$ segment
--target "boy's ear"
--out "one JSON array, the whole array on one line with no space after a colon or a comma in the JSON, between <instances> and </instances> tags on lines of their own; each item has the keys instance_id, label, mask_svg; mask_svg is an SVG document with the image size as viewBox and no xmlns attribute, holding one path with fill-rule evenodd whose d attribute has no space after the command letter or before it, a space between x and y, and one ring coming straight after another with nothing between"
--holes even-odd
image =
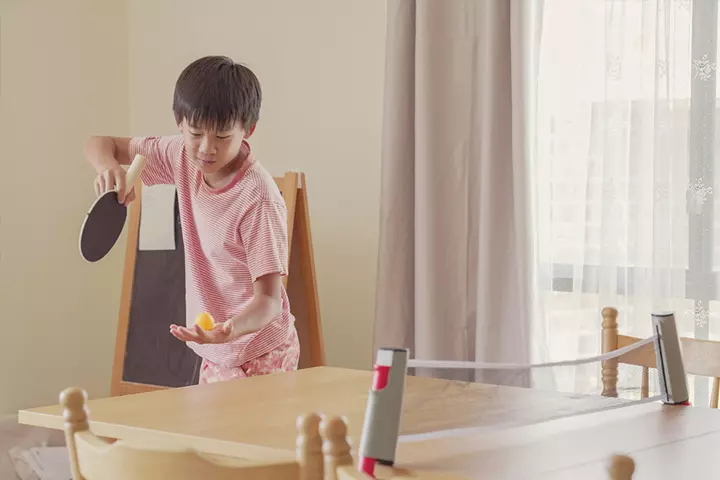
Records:
<instances>
[{"instance_id":1,"label":"boy's ear","mask_svg":"<svg viewBox=\"0 0 720 480\"><path fill-rule=\"evenodd\" d=\"M258 124L254 124L250 129L248 133L247 131L244 136L246 139L250 137L254 132L257 125Z\"/></svg>"}]
</instances>

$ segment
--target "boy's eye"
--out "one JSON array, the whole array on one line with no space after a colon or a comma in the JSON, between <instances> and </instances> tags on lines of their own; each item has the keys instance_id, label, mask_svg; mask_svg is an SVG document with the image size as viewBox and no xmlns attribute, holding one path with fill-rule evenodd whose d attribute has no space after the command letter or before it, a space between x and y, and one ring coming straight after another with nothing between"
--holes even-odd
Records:
<instances>
[{"instance_id":1,"label":"boy's eye","mask_svg":"<svg viewBox=\"0 0 720 480\"><path fill-rule=\"evenodd\" d=\"M230 138L231 135L223 135L225 136L218 135L217 138L222 139L226 139Z\"/></svg>"}]
</instances>

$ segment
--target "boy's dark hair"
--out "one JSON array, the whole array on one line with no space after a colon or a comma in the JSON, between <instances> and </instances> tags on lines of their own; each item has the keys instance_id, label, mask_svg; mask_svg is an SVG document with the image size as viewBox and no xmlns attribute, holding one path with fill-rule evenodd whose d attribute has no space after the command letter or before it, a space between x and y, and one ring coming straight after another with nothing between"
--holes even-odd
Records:
<instances>
[{"instance_id":1,"label":"boy's dark hair","mask_svg":"<svg viewBox=\"0 0 720 480\"><path fill-rule=\"evenodd\" d=\"M194 61L183 70L176 83L173 101L173 110L177 124L185 120L191 125L221 130L231 128L236 121L240 121L247 132L258 122L262 95L259 81L250 69L225 56L206 56Z\"/></svg>"}]
</instances>

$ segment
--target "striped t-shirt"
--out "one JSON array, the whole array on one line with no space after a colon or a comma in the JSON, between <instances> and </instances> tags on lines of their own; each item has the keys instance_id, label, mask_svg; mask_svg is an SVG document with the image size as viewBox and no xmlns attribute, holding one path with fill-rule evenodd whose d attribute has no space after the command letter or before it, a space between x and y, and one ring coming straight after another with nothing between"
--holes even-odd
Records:
<instances>
[{"instance_id":1,"label":"striped t-shirt","mask_svg":"<svg viewBox=\"0 0 720 480\"><path fill-rule=\"evenodd\" d=\"M217 322L224 322L241 312L253 298L253 283L258 277L273 273L287 274L288 262L287 212L284 200L272 177L254 158L247 142L242 143L247 157L240 169L226 186L216 189L209 187L188 157L181 135L171 136L131 138L129 149L130 159L139 154L146 156L146 165L141 176L144 185L172 184L176 186L185 252L186 324L190 327L199 313L209 312ZM282 288L282 313L260 331L223 344L187 343L198 355L212 362L231 367L237 367L277 348L287 341L295 327L286 291Z\"/></svg>"}]
</instances>

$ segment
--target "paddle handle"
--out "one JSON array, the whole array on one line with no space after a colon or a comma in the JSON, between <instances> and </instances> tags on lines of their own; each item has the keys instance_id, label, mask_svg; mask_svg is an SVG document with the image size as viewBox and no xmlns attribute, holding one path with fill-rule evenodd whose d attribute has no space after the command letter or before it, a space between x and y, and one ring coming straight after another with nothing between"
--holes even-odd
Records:
<instances>
[{"instance_id":1,"label":"paddle handle","mask_svg":"<svg viewBox=\"0 0 720 480\"><path fill-rule=\"evenodd\" d=\"M130 165L126 174L126 192L130 192L134 187L136 183L139 179L143 169L144 169L146 162L146 157L140 154L137 154Z\"/></svg>"}]
</instances>

